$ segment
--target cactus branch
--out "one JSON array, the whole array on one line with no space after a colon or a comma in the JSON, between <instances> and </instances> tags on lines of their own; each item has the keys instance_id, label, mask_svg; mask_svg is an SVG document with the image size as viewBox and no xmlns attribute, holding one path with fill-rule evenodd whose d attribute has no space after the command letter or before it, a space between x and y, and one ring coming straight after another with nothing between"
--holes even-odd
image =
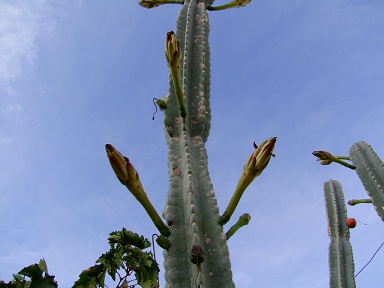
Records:
<instances>
[{"instance_id":1,"label":"cactus branch","mask_svg":"<svg viewBox=\"0 0 384 288\"><path fill-rule=\"evenodd\" d=\"M233 236L236 231L240 228L246 225L248 225L251 219L251 218L250 214L246 213L242 215L241 215L236 223L226 232L226 236L227 240L232 236Z\"/></svg>"},{"instance_id":2,"label":"cactus branch","mask_svg":"<svg viewBox=\"0 0 384 288\"><path fill-rule=\"evenodd\" d=\"M119 151L110 144L106 144L105 148L107 153L108 158L112 168L120 182L128 189L144 208L159 231L162 235L166 236L170 236L170 230L163 222L147 196L140 181L138 173L130 162L128 158L124 157Z\"/></svg>"}]
</instances>

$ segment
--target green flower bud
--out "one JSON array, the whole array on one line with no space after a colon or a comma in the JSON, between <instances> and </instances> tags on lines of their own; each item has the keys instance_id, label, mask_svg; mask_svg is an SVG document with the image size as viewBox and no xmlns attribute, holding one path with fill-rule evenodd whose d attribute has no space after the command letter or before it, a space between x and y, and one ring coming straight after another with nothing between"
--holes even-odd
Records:
<instances>
[{"instance_id":1,"label":"green flower bud","mask_svg":"<svg viewBox=\"0 0 384 288\"><path fill-rule=\"evenodd\" d=\"M166 36L165 47L165 54L169 68L177 68L179 65L181 58L180 44L177 40L175 33L173 31L169 31Z\"/></svg>"},{"instance_id":2,"label":"green flower bud","mask_svg":"<svg viewBox=\"0 0 384 288\"><path fill-rule=\"evenodd\" d=\"M324 151L314 151L312 154L317 157L318 157L317 162L318 160L321 165L328 165L334 162L334 157L331 153Z\"/></svg>"},{"instance_id":3,"label":"green flower bud","mask_svg":"<svg viewBox=\"0 0 384 288\"><path fill-rule=\"evenodd\" d=\"M351 160L350 157L346 156L335 156L328 152L324 151L314 151L312 154L317 157L318 157L317 162L318 160L321 165L328 165L332 163L333 162L335 162L344 166L351 169L356 169L356 167L355 166L345 162L341 160Z\"/></svg>"},{"instance_id":4,"label":"green flower bud","mask_svg":"<svg viewBox=\"0 0 384 288\"><path fill-rule=\"evenodd\" d=\"M180 114L182 118L185 118L187 114L185 105L184 104L184 97L180 82L180 72L179 65L181 60L181 56L180 43L177 41L175 33L172 31L167 33L165 43L165 54L173 83L178 105L180 110Z\"/></svg>"},{"instance_id":5,"label":"green flower bud","mask_svg":"<svg viewBox=\"0 0 384 288\"><path fill-rule=\"evenodd\" d=\"M246 225L248 225L251 219L251 218L250 214L246 213L244 213L244 214L240 216L238 221L226 232L226 236L227 240L240 228Z\"/></svg>"},{"instance_id":6,"label":"green flower bud","mask_svg":"<svg viewBox=\"0 0 384 288\"><path fill-rule=\"evenodd\" d=\"M158 1L154 0L141 0L140 2L139 0L139 5L145 8L153 8L158 6L159 5Z\"/></svg>"},{"instance_id":7,"label":"green flower bud","mask_svg":"<svg viewBox=\"0 0 384 288\"><path fill-rule=\"evenodd\" d=\"M250 3L252 1L250 0L233 0L235 1L231 1L235 3L236 7L243 7Z\"/></svg>"},{"instance_id":8,"label":"green flower bud","mask_svg":"<svg viewBox=\"0 0 384 288\"><path fill-rule=\"evenodd\" d=\"M168 238L162 235L160 235L160 236L156 238L156 241L159 246L164 249L168 250L171 246L171 244Z\"/></svg>"}]
</instances>

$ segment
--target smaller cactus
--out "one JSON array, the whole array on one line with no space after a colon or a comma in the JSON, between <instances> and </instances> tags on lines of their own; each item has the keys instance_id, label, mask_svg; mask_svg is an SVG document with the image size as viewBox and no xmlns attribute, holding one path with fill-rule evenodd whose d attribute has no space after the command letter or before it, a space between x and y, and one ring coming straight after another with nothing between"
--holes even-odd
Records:
<instances>
[{"instance_id":1,"label":"smaller cactus","mask_svg":"<svg viewBox=\"0 0 384 288\"><path fill-rule=\"evenodd\" d=\"M330 284L330 288L351 288L356 287L354 273L354 265L352 247L349 241L350 234L349 233L349 229L346 224L347 216L344 196L341 185L338 181L330 180L324 184L324 191L327 217L328 219L328 230L330 239L329 254Z\"/></svg>"}]
</instances>

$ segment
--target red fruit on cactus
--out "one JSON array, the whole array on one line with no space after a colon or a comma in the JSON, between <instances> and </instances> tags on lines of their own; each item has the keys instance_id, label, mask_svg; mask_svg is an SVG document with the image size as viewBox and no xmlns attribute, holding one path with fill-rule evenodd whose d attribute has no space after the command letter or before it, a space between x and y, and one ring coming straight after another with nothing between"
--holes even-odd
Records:
<instances>
[{"instance_id":1,"label":"red fruit on cactus","mask_svg":"<svg viewBox=\"0 0 384 288\"><path fill-rule=\"evenodd\" d=\"M353 218L347 218L346 223L347 227L350 228L355 228L357 224L356 220Z\"/></svg>"}]
</instances>

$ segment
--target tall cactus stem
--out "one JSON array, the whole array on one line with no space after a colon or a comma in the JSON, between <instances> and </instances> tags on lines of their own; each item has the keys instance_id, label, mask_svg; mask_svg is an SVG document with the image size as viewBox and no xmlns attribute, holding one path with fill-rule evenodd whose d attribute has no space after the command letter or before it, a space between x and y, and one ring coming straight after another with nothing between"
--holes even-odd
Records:
<instances>
[{"instance_id":1,"label":"tall cactus stem","mask_svg":"<svg viewBox=\"0 0 384 288\"><path fill-rule=\"evenodd\" d=\"M384 189L383 191L384 183L384 165L380 158L377 155L369 144L363 141L359 141L361 142L354 143L350 149L350 156L353 163L356 167L356 172L358 175L368 194L377 213L384 222Z\"/></svg>"},{"instance_id":2,"label":"tall cactus stem","mask_svg":"<svg viewBox=\"0 0 384 288\"><path fill-rule=\"evenodd\" d=\"M346 224L347 214L344 197L341 185L338 181L331 180L324 183L324 190L326 211L328 222L328 232L331 241L329 247L329 260L330 282L330 288L352 288L356 287L354 273L354 265L352 247L349 241L350 234L349 229Z\"/></svg>"}]
</instances>

